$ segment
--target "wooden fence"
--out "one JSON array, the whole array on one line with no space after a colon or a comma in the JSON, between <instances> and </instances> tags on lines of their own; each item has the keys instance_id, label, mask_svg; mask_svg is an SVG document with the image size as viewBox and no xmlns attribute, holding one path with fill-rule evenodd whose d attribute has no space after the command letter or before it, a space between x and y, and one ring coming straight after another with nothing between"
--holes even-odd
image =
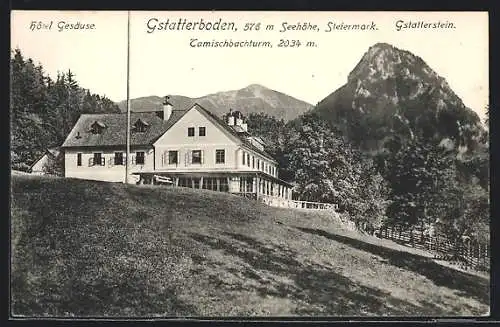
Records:
<instances>
[{"instance_id":1,"label":"wooden fence","mask_svg":"<svg viewBox=\"0 0 500 327\"><path fill-rule=\"evenodd\" d=\"M482 244L473 240L467 239L462 240L455 244L443 234L431 236L425 234L417 230L401 230L388 227L382 229L378 232L378 236L382 238L390 239L398 243L420 249L426 250L434 254L434 258L451 262L460 266L465 269L471 269L481 271L489 271L490 267L490 250L488 245Z\"/></svg>"}]
</instances>

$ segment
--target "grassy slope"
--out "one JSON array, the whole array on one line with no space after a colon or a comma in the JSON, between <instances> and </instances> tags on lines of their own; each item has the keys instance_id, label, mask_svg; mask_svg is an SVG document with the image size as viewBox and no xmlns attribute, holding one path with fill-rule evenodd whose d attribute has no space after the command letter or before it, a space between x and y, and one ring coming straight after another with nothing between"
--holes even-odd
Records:
<instances>
[{"instance_id":1,"label":"grassy slope","mask_svg":"<svg viewBox=\"0 0 500 327\"><path fill-rule=\"evenodd\" d=\"M12 191L12 312L17 315L82 316L138 316L335 315L473 315L489 313L489 280L437 265L423 254L392 243L345 230L334 218L325 214L270 208L242 198L221 193L200 190L142 187L111 183L28 176L13 176Z\"/></svg>"}]
</instances>

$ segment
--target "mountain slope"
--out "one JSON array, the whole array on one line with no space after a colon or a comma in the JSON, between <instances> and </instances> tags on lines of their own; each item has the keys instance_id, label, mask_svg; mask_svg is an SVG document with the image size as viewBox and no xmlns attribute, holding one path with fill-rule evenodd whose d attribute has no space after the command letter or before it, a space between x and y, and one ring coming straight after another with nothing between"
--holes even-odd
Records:
<instances>
[{"instance_id":1,"label":"mountain slope","mask_svg":"<svg viewBox=\"0 0 500 327\"><path fill-rule=\"evenodd\" d=\"M347 83L321 101L315 109L320 116L344 132L351 140L365 148L372 149L380 148L388 137L397 134L404 138L421 137L438 142L445 138L452 140L455 146L473 148L483 131L478 115L464 105L462 101L451 89L444 78L439 76L420 58L407 51L402 50L385 43L378 43L368 49L356 66L348 76Z\"/></svg>"},{"instance_id":2,"label":"mountain slope","mask_svg":"<svg viewBox=\"0 0 500 327\"><path fill-rule=\"evenodd\" d=\"M70 179L12 175L11 260L11 283L12 309L15 316L101 317L211 316L245 316L346 315L353 316L416 315L477 315L489 313L489 279L444 267L434 262L425 252L346 230L332 213L310 212L272 208L249 199L218 192L180 188L140 186Z\"/></svg>"},{"instance_id":3,"label":"mountain slope","mask_svg":"<svg viewBox=\"0 0 500 327\"><path fill-rule=\"evenodd\" d=\"M193 98L177 95L171 95L170 100L175 108L186 108L196 102L213 112L219 116L226 113L230 108L241 111L244 114L264 112L279 119L290 120L311 109L312 105L303 101L299 100L280 92L272 90L261 85L253 84L242 89L216 93L197 98ZM154 96L131 99L131 110L149 111L156 110L161 110L164 97ZM126 101L120 101L119 106L122 111L126 111Z\"/></svg>"}]
</instances>

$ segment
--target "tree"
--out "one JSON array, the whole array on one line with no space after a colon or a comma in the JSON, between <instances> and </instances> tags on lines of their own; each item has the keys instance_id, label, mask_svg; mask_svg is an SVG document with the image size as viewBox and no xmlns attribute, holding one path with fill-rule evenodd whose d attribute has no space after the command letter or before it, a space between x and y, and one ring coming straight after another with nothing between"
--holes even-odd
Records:
<instances>
[{"instance_id":1,"label":"tree","mask_svg":"<svg viewBox=\"0 0 500 327\"><path fill-rule=\"evenodd\" d=\"M301 117L300 123L294 123L286 147L286 157L289 162L289 169L294 172L295 191L301 200L335 203L339 205L339 210L349 215L359 229L366 230L372 230L379 226L384 217L387 204L387 187L383 177L377 172L372 160L353 148L340 136L340 132L332 129L315 114L306 114Z\"/></svg>"},{"instance_id":2,"label":"tree","mask_svg":"<svg viewBox=\"0 0 500 327\"><path fill-rule=\"evenodd\" d=\"M416 139L402 145L396 153L390 153L383 173L389 183L391 203L388 208L387 215L387 224L410 228L418 224L423 225L430 222L442 213L440 205L443 194L447 191L446 187L450 180L450 176L455 176L455 159L447 150L431 143Z\"/></svg>"},{"instance_id":3,"label":"tree","mask_svg":"<svg viewBox=\"0 0 500 327\"><path fill-rule=\"evenodd\" d=\"M446 234L448 238L459 244L463 236L468 236L484 244L489 243L489 223L490 219L489 206L489 199L488 192L478 184L460 183L455 179L448 183L447 192L443 194L442 201L444 201L440 207L448 210L443 210L438 221L440 230Z\"/></svg>"},{"instance_id":4,"label":"tree","mask_svg":"<svg viewBox=\"0 0 500 327\"><path fill-rule=\"evenodd\" d=\"M60 146L82 113L119 113L120 111L117 105L105 97L100 97L80 88L72 71L58 75L55 81L45 75L42 65L35 65L31 59L24 59L20 49L15 49L10 60L10 68L11 91L10 98L11 108L11 166L16 169L27 170L32 163L45 152L47 148L54 146Z\"/></svg>"}]
</instances>

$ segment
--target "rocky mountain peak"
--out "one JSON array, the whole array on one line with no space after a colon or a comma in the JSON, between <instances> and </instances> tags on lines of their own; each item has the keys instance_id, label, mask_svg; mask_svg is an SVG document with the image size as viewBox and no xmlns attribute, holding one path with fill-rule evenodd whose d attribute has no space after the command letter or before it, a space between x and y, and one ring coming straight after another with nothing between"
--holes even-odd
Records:
<instances>
[{"instance_id":1,"label":"rocky mountain peak","mask_svg":"<svg viewBox=\"0 0 500 327\"><path fill-rule=\"evenodd\" d=\"M369 48L356 66L351 72L348 77L348 81L355 80L383 80L397 77L401 78L420 79L424 82L441 82L441 78L419 57L406 50L399 49L387 43L377 43Z\"/></svg>"},{"instance_id":2,"label":"rocky mountain peak","mask_svg":"<svg viewBox=\"0 0 500 327\"><path fill-rule=\"evenodd\" d=\"M438 138L448 137L458 144L470 143L471 137L477 138L482 128L477 114L465 106L462 101L449 86L445 79L441 77L426 64L423 59L408 51L400 49L386 43L377 43L368 49L348 76L347 83L320 102L316 109L326 119L363 143L368 140L371 148L380 146L386 138L396 132L412 137L418 135L427 138ZM465 131L456 126L468 126Z\"/></svg>"}]
</instances>

